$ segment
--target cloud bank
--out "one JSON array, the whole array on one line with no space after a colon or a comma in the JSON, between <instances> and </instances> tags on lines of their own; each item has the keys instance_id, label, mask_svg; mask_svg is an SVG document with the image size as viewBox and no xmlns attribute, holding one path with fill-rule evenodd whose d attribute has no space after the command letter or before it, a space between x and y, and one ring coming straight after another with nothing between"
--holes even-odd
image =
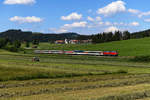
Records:
<instances>
[{"instance_id":1,"label":"cloud bank","mask_svg":"<svg viewBox=\"0 0 150 100\"><path fill-rule=\"evenodd\" d=\"M38 17L33 16L29 17L31 16L25 17L15 16L9 19L9 20L13 22L24 23L38 23L43 21L44 20Z\"/></svg>"},{"instance_id":2,"label":"cloud bank","mask_svg":"<svg viewBox=\"0 0 150 100\"><path fill-rule=\"evenodd\" d=\"M2 3L10 5L19 4L25 5L37 3L36 2L35 0L6 0Z\"/></svg>"}]
</instances>

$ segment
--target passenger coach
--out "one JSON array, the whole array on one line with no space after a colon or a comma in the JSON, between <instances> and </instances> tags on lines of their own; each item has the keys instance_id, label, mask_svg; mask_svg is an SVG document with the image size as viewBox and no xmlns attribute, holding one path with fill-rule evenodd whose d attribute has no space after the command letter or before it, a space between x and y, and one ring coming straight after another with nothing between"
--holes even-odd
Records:
<instances>
[{"instance_id":1,"label":"passenger coach","mask_svg":"<svg viewBox=\"0 0 150 100\"><path fill-rule=\"evenodd\" d=\"M100 56L117 56L120 54L116 51L84 51L80 50L70 51L56 50L35 50L34 53L39 54L61 54L74 55L87 55Z\"/></svg>"}]
</instances>

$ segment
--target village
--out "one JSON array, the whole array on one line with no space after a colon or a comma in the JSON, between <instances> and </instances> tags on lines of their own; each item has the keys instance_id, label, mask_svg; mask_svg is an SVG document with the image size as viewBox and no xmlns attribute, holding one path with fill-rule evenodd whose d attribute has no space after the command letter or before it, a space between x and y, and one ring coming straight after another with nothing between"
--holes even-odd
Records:
<instances>
[{"instance_id":1,"label":"village","mask_svg":"<svg viewBox=\"0 0 150 100\"><path fill-rule=\"evenodd\" d=\"M91 39L85 40L72 40L66 39L64 40L57 40L56 39L55 44L92 44L92 40Z\"/></svg>"}]
</instances>

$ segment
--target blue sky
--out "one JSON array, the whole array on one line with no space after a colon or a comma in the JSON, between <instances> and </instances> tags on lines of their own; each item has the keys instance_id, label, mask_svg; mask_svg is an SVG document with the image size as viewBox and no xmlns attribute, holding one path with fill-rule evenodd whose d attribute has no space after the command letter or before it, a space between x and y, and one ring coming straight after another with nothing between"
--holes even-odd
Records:
<instances>
[{"instance_id":1,"label":"blue sky","mask_svg":"<svg viewBox=\"0 0 150 100\"><path fill-rule=\"evenodd\" d=\"M95 34L101 32L106 32L119 30L124 31L124 30L128 30L131 32L133 32L148 29L150 28L150 6L149 8L150 1L148 0L1 0L0 3L0 9L1 13L0 18L0 31L4 31L10 29L21 29L25 31L32 31L37 32L52 33L73 32L77 32L81 34Z\"/></svg>"}]
</instances>

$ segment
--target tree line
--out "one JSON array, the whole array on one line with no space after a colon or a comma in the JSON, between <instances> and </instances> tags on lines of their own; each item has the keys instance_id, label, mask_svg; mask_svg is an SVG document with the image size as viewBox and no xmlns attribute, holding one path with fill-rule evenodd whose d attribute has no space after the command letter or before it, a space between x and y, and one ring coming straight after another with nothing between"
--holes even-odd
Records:
<instances>
[{"instance_id":1,"label":"tree line","mask_svg":"<svg viewBox=\"0 0 150 100\"><path fill-rule=\"evenodd\" d=\"M131 33L127 31L121 32L122 31L117 31L113 33L112 32L104 33L106 32L102 33L101 33L94 35L91 36L93 44L94 43L102 43L114 41L127 40L131 38Z\"/></svg>"},{"instance_id":2,"label":"tree line","mask_svg":"<svg viewBox=\"0 0 150 100\"><path fill-rule=\"evenodd\" d=\"M23 42L26 41L32 42L34 40L38 40L40 42L49 42L53 43L57 40L73 39L77 38L79 35L79 34L71 32L67 33L63 33L59 34L49 33L50 34L46 33L38 33L27 31L26 32L21 30L16 30L10 29L12 30L8 30L4 32L1 32L0 34L0 38L7 38L12 41L18 40Z\"/></svg>"},{"instance_id":3,"label":"tree line","mask_svg":"<svg viewBox=\"0 0 150 100\"><path fill-rule=\"evenodd\" d=\"M106 33L104 32L105 33L100 33L93 35L81 35L77 33L66 33L56 34L52 33L48 34L40 33L29 32L25 32L20 30L8 30L4 32L1 32L0 34L0 38L4 39L9 40L10 44L14 43L16 41L23 42L27 42L29 44L28 42L35 44L39 44L39 42L46 42L53 43L57 40L73 39L82 40L92 39L93 41L93 43L101 43L115 41L125 40L132 39L148 37L150 37L150 29L148 30L137 32L130 33L129 31L123 31L125 32L117 31L113 33L111 32ZM3 41L2 44L3 46ZM5 42L4 43L5 45Z\"/></svg>"},{"instance_id":4,"label":"tree line","mask_svg":"<svg viewBox=\"0 0 150 100\"><path fill-rule=\"evenodd\" d=\"M122 31L117 31L113 33L112 32L104 33L106 32L102 33L101 33L94 35L91 36L93 43L101 43L115 41L125 40L132 39L137 39L141 38L150 37L150 29L148 30L147 30L136 32L130 33L129 31L125 31L121 32Z\"/></svg>"},{"instance_id":5,"label":"tree line","mask_svg":"<svg viewBox=\"0 0 150 100\"><path fill-rule=\"evenodd\" d=\"M21 42L17 40L13 41L11 41L7 38L0 38L0 49L3 49L14 52L20 51L19 50L21 46Z\"/></svg>"},{"instance_id":6,"label":"tree line","mask_svg":"<svg viewBox=\"0 0 150 100\"><path fill-rule=\"evenodd\" d=\"M21 46L23 42L18 40L16 40L12 41L7 38L0 38L0 49L4 49L12 52L17 52L25 49L21 48ZM38 46L40 42L37 40L33 40L32 43L32 45L37 46ZM32 42L26 41L25 42L24 41L25 47L29 48L31 43Z\"/></svg>"}]
</instances>

